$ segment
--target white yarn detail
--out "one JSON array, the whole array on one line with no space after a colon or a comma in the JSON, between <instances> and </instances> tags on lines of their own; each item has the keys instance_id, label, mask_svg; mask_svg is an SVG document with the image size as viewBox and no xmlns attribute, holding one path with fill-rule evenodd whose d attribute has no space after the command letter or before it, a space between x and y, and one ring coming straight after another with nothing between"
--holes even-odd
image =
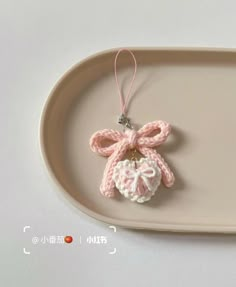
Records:
<instances>
[{"instance_id":1,"label":"white yarn detail","mask_svg":"<svg viewBox=\"0 0 236 287\"><path fill-rule=\"evenodd\" d=\"M123 161L118 162L114 169L113 175L113 179L115 183L116 187L123 196L129 199L134 202L142 203L147 201L151 199L151 198L155 193L161 181L161 172L155 161L148 158L142 158L136 162L137 168L143 165L146 167L142 169L136 169L135 162L127 159ZM144 195L139 194L136 192L140 178L141 178L147 190L146 194ZM124 182L124 178L128 179L128 180L132 181L132 184L128 185Z\"/></svg>"}]
</instances>

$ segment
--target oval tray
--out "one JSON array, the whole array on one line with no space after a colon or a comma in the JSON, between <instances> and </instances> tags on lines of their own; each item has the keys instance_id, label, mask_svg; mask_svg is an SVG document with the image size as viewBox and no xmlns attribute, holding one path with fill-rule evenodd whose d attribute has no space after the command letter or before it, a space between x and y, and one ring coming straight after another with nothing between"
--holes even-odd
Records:
<instances>
[{"instance_id":1,"label":"oval tray","mask_svg":"<svg viewBox=\"0 0 236 287\"><path fill-rule=\"evenodd\" d=\"M234 181L236 156L235 148L236 142L236 115L235 111L236 101L236 50L208 49L132 48L138 63L138 70L129 112L132 121L140 126L148 122L159 119L169 122L174 129L168 141L160 147L159 151L169 164L176 175L176 184L170 189L161 187L151 201L144 204L132 203L117 193L114 199L104 198L98 190L107 159L92 153L88 144L91 134L100 129L109 128L121 130L116 120L119 114L119 100L114 80L113 65L116 49L103 52L90 57L71 68L61 79L50 94L42 114L40 136L42 153L51 175L62 190L80 210L97 219L115 225L132 228L170 231L193 232L236 233L236 194ZM119 79L123 84L123 89L127 88L133 69L132 60L129 54L123 53L118 62Z\"/></svg>"}]
</instances>

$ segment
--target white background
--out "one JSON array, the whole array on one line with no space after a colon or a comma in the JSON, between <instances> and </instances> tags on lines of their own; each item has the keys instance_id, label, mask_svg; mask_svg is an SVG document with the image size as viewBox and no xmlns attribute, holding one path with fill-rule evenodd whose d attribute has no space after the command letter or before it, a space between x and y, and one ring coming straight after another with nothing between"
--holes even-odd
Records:
<instances>
[{"instance_id":1,"label":"white background","mask_svg":"<svg viewBox=\"0 0 236 287\"><path fill-rule=\"evenodd\" d=\"M0 285L5 287L14 286L30 287L49 286L138 286L186 287L223 286L236 287L236 236L181 235L141 232L119 229L114 235L107 225L96 221L77 210L57 192L46 171L40 155L38 135L39 121L43 105L52 87L66 70L81 59L98 51L110 48L124 46L189 46L236 47L236 33L235 1L200 0L196 1L186 0L150 0L140 1L122 0L118 1L106 0L92 1L36 0L0 0L0 75L1 85L0 126L1 198L0 219L1 223L0 254ZM74 244L68 245L31 244L32 236L64 235L69 233L75 237ZM105 246L89 246L85 241L86 235L107 235L110 243ZM117 247L117 253L113 255L108 254L113 247ZM30 225L31 229L23 233L24 225ZM23 247L30 251L30 255L23 255ZM78 243L78 237L82 235L82 244Z\"/></svg>"}]
</instances>

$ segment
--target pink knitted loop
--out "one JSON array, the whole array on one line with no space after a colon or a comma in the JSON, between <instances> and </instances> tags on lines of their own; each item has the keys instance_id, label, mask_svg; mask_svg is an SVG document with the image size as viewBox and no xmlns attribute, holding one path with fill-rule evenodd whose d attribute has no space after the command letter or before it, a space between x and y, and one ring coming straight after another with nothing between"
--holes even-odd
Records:
<instances>
[{"instance_id":1,"label":"pink knitted loop","mask_svg":"<svg viewBox=\"0 0 236 287\"><path fill-rule=\"evenodd\" d=\"M137 140L138 136L136 131L134 130L127 129L125 133L126 133L129 144L129 148L131 149L135 148L137 144Z\"/></svg>"},{"instance_id":2,"label":"pink knitted loop","mask_svg":"<svg viewBox=\"0 0 236 287\"><path fill-rule=\"evenodd\" d=\"M92 135L90 142L90 146L93 151L99 153L100 155L109 157L104 173L100 189L101 193L105 196L110 197L114 197L114 192L115 184L112 178L114 168L119 161L122 160L128 150L135 148L143 155L155 161L161 170L163 183L168 187L172 186L174 182L174 175L165 161L153 148L158 146L165 142L171 130L171 128L169 124L163 121L155 121L145 125L138 131L131 130L124 132L120 132L107 129L99 131ZM108 146L103 143L108 140L115 142Z\"/></svg>"}]
</instances>

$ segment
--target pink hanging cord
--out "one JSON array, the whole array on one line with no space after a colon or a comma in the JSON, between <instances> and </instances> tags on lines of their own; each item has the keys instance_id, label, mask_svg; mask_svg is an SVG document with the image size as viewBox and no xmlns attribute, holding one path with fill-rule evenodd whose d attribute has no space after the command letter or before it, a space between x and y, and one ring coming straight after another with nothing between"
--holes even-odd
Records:
<instances>
[{"instance_id":1,"label":"pink hanging cord","mask_svg":"<svg viewBox=\"0 0 236 287\"><path fill-rule=\"evenodd\" d=\"M126 115L127 111L127 107L128 101L130 97L131 92L136 75L137 68L137 64L136 59L133 53L133 52L128 49L124 48L120 48L122 49L119 49L116 55L114 62L114 70L115 78L119 96L120 98L121 109L121 113L124 115ZM117 63L118 57L122 51L126 51L130 53L134 61L134 71L130 85L127 94L125 98L122 94L118 79L117 72Z\"/></svg>"},{"instance_id":2,"label":"pink hanging cord","mask_svg":"<svg viewBox=\"0 0 236 287\"><path fill-rule=\"evenodd\" d=\"M109 129L100 130L93 134L90 140L90 146L93 151L103 156L109 157L105 168L100 190L103 195L109 197L114 197L115 193L115 184L112 178L115 167L120 160L122 160L128 150L136 148L140 153L156 162L160 169L162 174L162 180L165 186L170 187L173 185L175 179L173 174L167 163L165 161L161 156L154 148L159 146L165 142L171 130L171 128L169 124L163 121L155 121L145 125L137 131L131 129L127 129L123 132ZM126 113L127 104L136 74L137 66L136 60L133 53L127 49L121 49L117 52L114 63L115 78L121 102L121 107L122 115ZM122 94L120 88L117 76L117 70L116 65L118 56L122 50L128 51L133 57L135 65L134 73L126 98L124 99ZM107 139L113 142L108 146L104 143Z\"/></svg>"}]
</instances>

